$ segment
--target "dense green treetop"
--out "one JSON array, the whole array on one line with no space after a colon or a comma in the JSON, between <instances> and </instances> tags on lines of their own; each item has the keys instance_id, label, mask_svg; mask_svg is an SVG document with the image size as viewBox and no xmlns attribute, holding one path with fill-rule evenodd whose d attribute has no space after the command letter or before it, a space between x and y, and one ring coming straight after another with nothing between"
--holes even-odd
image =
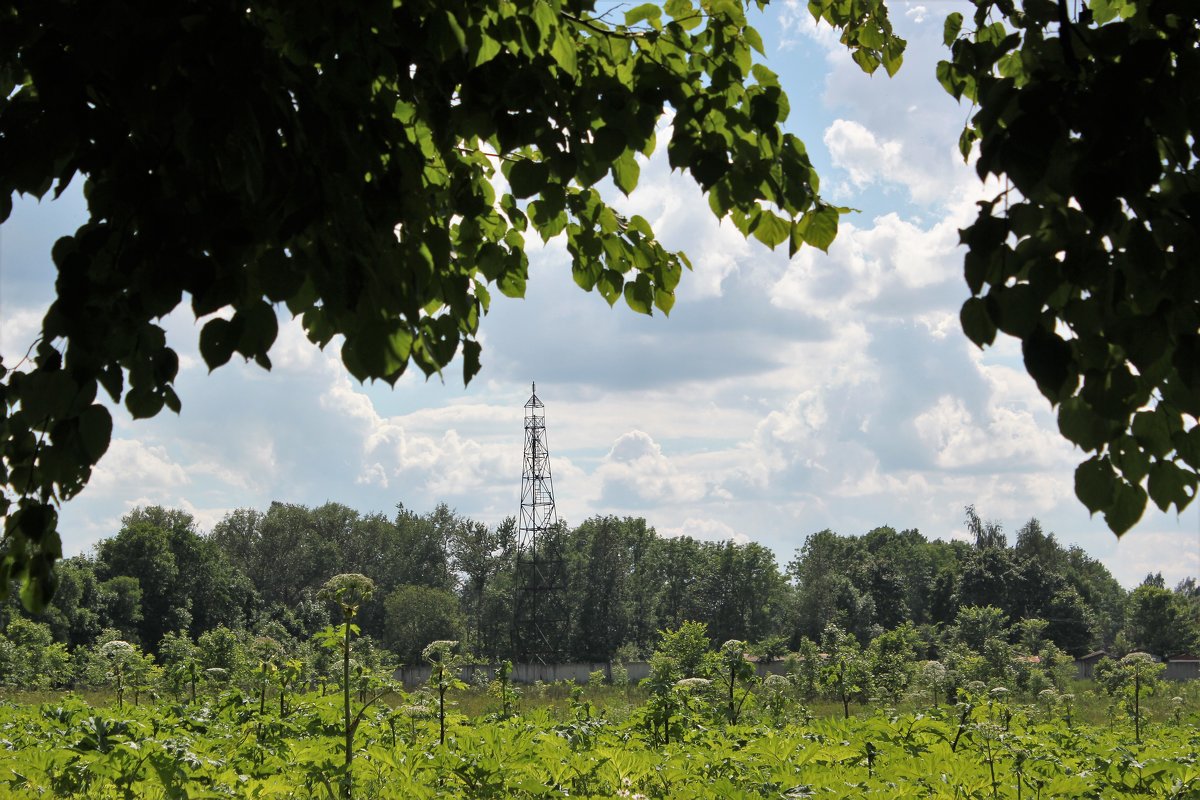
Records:
<instances>
[{"instance_id":1,"label":"dense green treetop","mask_svg":"<svg viewBox=\"0 0 1200 800\"><path fill-rule=\"evenodd\" d=\"M745 13L766 0L678 0L601 13L593 0L416 0L318 4L257 0L188 5L66 0L12 0L0 5L0 221L8 217L14 193L44 196L82 178L90 219L53 247L58 293L25 364L2 367L1 512L7 516L0 561L0 592L17 577L28 605L41 606L53 592L52 564L61 556L54 504L78 493L109 444L112 422L99 390L140 418L182 406L173 386L180 362L157 321L185 301L200 320L199 350L210 369L239 356L269 368L279 305L301 319L309 338L322 347L340 335L342 361L355 378L395 381L412 362L427 375L440 372L460 352L464 381L480 370L479 326L494 290L519 298L527 280L526 238L565 237L576 283L642 313L670 311L687 256L663 249L645 218L618 215L595 187L605 177L627 194L638 184L639 157L650 154L666 127L669 164L695 178L716 214L771 247L829 246L843 210L822 202L804 144L781 129L790 109L775 74L756 61L764 46ZM904 42L893 36L881 0L812 3L813 14L845 30L844 41L864 69L898 69Z\"/></svg>"}]
</instances>

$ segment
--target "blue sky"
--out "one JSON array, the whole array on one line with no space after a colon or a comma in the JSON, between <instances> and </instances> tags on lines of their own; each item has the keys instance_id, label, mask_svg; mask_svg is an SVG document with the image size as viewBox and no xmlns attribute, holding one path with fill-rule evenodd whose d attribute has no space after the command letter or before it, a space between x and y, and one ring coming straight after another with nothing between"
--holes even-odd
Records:
<instances>
[{"instance_id":1,"label":"blue sky","mask_svg":"<svg viewBox=\"0 0 1200 800\"><path fill-rule=\"evenodd\" d=\"M118 411L113 443L84 492L60 510L65 549L76 554L118 530L121 516L136 505L159 504L187 509L207 529L234 507L264 508L273 500L314 505L336 500L364 512L390 512L398 502L422 512L443 501L470 517L493 524L519 510L523 406L533 380L544 403L559 516L574 525L595 514L642 515L662 534L763 542L786 564L808 534L825 528L856 535L881 525L918 529L931 538L965 537L963 506L972 504L1012 534L1029 518L1101 559L1127 587L1156 570L1171 582L1200 573L1200 513L1194 505L1183 516L1151 512L1120 542L1073 497L1073 469L1082 456L1059 436L1050 409L1025 373L1014 339L981 353L958 329L957 310L967 296L956 229L968 224L983 187L955 149L967 113L934 80L944 17L957 3L892 2L893 23L910 44L904 67L895 78L862 75L828 28L815 28L801 2L776 2L756 22L792 102L789 129L805 140L828 199L854 208L828 255L806 249L790 260L719 225L688 178L668 171L664 149L642 165L641 186L617 205L648 218L666 245L687 251L696 269L685 275L671 316L642 317L576 288L560 241L534 251L526 299L497 298L482 326L483 370L467 388L454 364L443 382L409 374L396 385L355 383L340 366L336 346L319 351L292 321L282 326L270 373L239 362L208 374L196 351L199 325L184 308L163 322L180 357L182 413L135 423ZM56 202L21 202L0 230L0 354L11 365L32 342L54 286L49 246L83 220L83 197L73 189Z\"/></svg>"}]
</instances>

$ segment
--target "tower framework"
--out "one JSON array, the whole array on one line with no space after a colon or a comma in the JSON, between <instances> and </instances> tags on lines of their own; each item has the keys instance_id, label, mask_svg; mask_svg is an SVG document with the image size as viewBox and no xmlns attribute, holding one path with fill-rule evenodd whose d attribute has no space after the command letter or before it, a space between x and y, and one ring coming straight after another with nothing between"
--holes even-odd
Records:
<instances>
[{"instance_id":1,"label":"tower framework","mask_svg":"<svg viewBox=\"0 0 1200 800\"><path fill-rule=\"evenodd\" d=\"M517 592L513 636L515 655L520 661L545 660L559 651L565 614L563 603L564 582L562 548L562 532L557 515L547 441L544 405L537 395L534 382L529 400L524 405L525 436L517 554Z\"/></svg>"}]
</instances>

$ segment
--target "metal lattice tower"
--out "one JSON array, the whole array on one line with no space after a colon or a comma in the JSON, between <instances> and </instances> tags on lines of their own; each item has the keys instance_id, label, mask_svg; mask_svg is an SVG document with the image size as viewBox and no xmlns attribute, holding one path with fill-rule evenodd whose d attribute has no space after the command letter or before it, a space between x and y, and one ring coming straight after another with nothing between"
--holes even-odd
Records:
<instances>
[{"instance_id":1,"label":"metal lattice tower","mask_svg":"<svg viewBox=\"0 0 1200 800\"><path fill-rule=\"evenodd\" d=\"M517 555L517 594L514 618L513 642L516 657L521 660L544 660L561 648L564 579L562 553L555 535L559 530L547 444L544 405L536 394L536 384L532 384L532 395L524 406L525 437Z\"/></svg>"}]
</instances>

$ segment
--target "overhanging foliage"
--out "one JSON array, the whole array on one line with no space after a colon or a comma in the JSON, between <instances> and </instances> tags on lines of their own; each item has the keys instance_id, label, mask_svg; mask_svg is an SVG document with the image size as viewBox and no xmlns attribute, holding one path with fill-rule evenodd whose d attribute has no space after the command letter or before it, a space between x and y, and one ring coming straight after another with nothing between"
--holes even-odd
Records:
<instances>
[{"instance_id":1,"label":"overhanging foliage","mask_svg":"<svg viewBox=\"0 0 1200 800\"><path fill-rule=\"evenodd\" d=\"M1196 4L1185 0L1093 0L1077 17L1063 0L976 0L972 30L962 31L963 17L955 12L946 20L945 37L953 56L937 68L946 91L978 107L960 140L964 157L978 144L978 174L1003 179L1006 191L981 205L977 220L963 232L966 280L973 295L962 307L963 330L978 346L990 345L1000 331L1020 339L1028 372L1057 410L1060 433L1091 455L1075 472L1076 495L1092 513L1102 512L1110 528L1120 536L1141 517L1148 497L1162 510L1182 511L1196 495L1200 457L1200 184L1197 133L1200 123L1200 31Z\"/></svg>"},{"instance_id":2,"label":"overhanging foliage","mask_svg":"<svg viewBox=\"0 0 1200 800\"><path fill-rule=\"evenodd\" d=\"M279 305L301 319L310 339L323 347L340 335L342 361L355 378L396 381L411 362L427 375L441 372L460 352L464 381L480 370L479 326L495 289L514 298L525 293L527 236L565 236L576 283L642 313L669 312L687 258L660 245L646 219L619 215L594 187L607 176L626 194L638 183L639 157L651 153L668 113L673 115L666 146L671 167L689 172L708 196L713 212L769 246L830 245L842 210L822 202L804 145L780 127L790 111L775 74L754 60L763 48L740 0L680 0L600 12L592 0L416 0L313 4L260 0L189 5L106 1L28 0L0 4L0 221L9 215L12 194L59 195L76 176L84 178L90 219L54 246L58 291L27 364L1 369L3 406L0 594L20 578L26 605L40 607L53 591L52 564L62 555L54 507L81 490L112 437L111 414L97 398L101 390L139 418L182 407L174 386L180 362L158 321L187 299L202 325L199 350L211 369L237 355L269 368ZM881 0L847 3L821 0L812 13L845 30L844 40L865 70L898 68L904 42L893 36Z\"/></svg>"}]
</instances>

